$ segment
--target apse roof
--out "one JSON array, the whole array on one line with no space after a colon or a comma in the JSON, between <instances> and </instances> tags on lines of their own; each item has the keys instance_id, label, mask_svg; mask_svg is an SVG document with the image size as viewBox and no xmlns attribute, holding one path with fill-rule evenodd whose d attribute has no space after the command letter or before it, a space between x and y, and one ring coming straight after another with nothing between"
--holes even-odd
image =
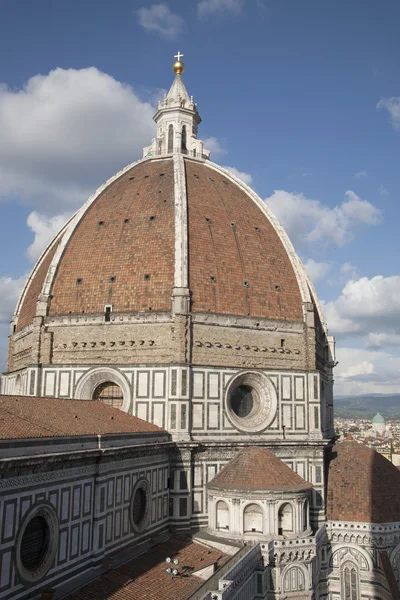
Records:
<instances>
[{"instance_id":1,"label":"apse roof","mask_svg":"<svg viewBox=\"0 0 400 600\"><path fill-rule=\"evenodd\" d=\"M327 504L326 511L328 520L373 523L386 523L400 521L400 472L391 462L374 450L357 442L345 440L334 445L329 452L329 463L327 487Z\"/></svg>"},{"instance_id":2,"label":"apse roof","mask_svg":"<svg viewBox=\"0 0 400 600\"><path fill-rule=\"evenodd\" d=\"M272 452L266 448L252 446L242 450L225 466L221 470L208 484L208 488L229 491L297 491L306 490L312 487L312 484L306 481L296 473L282 461Z\"/></svg>"},{"instance_id":3,"label":"apse roof","mask_svg":"<svg viewBox=\"0 0 400 600\"><path fill-rule=\"evenodd\" d=\"M162 429L137 417L128 414L120 410L106 405L99 401L75 400L41 397L0 395L0 439L13 439L55 437L65 437L116 434L127 433L125 434L165 433Z\"/></svg>"}]
</instances>

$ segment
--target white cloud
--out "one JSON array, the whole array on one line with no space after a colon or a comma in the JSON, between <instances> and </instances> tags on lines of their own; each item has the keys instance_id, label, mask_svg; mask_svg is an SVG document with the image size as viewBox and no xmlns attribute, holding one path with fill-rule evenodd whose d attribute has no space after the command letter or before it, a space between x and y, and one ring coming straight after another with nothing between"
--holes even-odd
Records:
<instances>
[{"instance_id":1,"label":"white cloud","mask_svg":"<svg viewBox=\"0 0 400 600\"><path fill-rule=\"evenodd\" d=\"M38 75L30 79L22 90L16 91L4 86L0 88L0 198L15 197L48 214L56 214L82 203L99 184L121 168L141 155L142 147L148 144L154 134L152 118L154 108L137 97L131 87L92 67L78 70L58 68L46 75Z\"/></svg>"},{"instance_id":2,"label":"white cloud","mask_svg":"<svg viewBox=\"0 0 400 600\"><path fill-rule=\"evenodd\" d=\"M169 39L176 39L183 27L183 21L182 17L173 13L165 3L161 3L159 4L155 4L148 8L143 7L137 10L138 19L139 23L146 31L155 32Z\"/></svg>"},{"instance_id":3,"label":"white cloud","mask_svg":"<svg viewBox=\"0 0 400 600\"><path fill-rule=\"evenodd\" d=\"M308 247L316 243L327 244L333 244L337 246L342 246L351 241L360 225L374 225L381 222L381 213L377 208L367 201L363 200L350 190L345 192L345 198L340 205L331 208L316 200L309 199L300 193L292 193L281 190L275 190L273 194L265 200L273 212L281 222L294 244L300 248Z\"/></svg>"},{"instance_id":4,"label":"white cloud","mask_svg":"<svg viewBox=\"0 0 400 600\"><path fill-rule=\"evenodd\" d=\"M379 349L387 347L400 347L400 333L388 333L382 332L378 333L369 333L363 340L366 347L373 349Z\"/></svg>"},{"instance_id":5,"label":"white cloud","mask_svg":"<svg viewBox=\"0 0 400 600\"><path fill-rule=\"evenodd\" d=\"M244 2L244 0L199 0L197 9L199 17L204 17L215 14L228 15L232 15L236 16L241 14Z\"/></svg>"},{"instance_id":6,"label":"white cloud","mask_svg":"<svg viewBox=\"0 0 400 600\"><path fill-rule=\"evenodd\" d=\"M362 335L385 333L400 333L400 276L384 277L380 275L369 279L365 277L355 280L348 281L344 287L338 299L324 304L324 311L329 329L332 333L342 333L347 334L352 332Z\"/></svg>"},{"instance_id":7,"label":"white cloud","mask_svg":"<svg viewBox=\"0 0 400 600\"><path fill-rule=\"evenodd\" d=\"M360 179L369 177L368 176L368 174L366 170L360 170L362 171L358 171L355 175L355 178Z\"/></svg>"},{"instance_id":8,"label":"white cloud","mask_svg":"<svg viewBox=\"0 0 400 600\"><path fill-rule=\"evenodd\" d=\"M382 108L386 109L389 113L390 118L393 128L400 131L400 96L398 97L384 98L379 101L377 105L378 110Z\"/></svg>"},{"instance_id":9,"label":"white cloud","mask_svg":"<svg viewBox=\"0 0 400 600\"><path fill-rule=\"evenodd\" d=\"M329 271L331 266L329 263L323 262L317 262L310 257L304 264L309 276L314 284L319 281L325 277Z\"/></svg>"},{"instance_id":10,"label":"white cloud","mask_svg":"<svg viewBox=\"0 0 400 600\"><path fill-rule=\"evenodd\" d=\"M226 166L222 167L231 173L235 176L242 180L245 184L250 185L251 185L252 181L252 177L251 174L245 173L247 172L240 171L234 167Z\"/></svg>"},{"instance_id":11,"label":"white cloud","mask_svg":"<svg viewBox=\"0 0 400 600\"><path fill-rule=\"evenodd\" d=\"M222 146L219 140L215 137L208 137L203 140L204 148L210 151L212 153L210 154L215 154L220 155L227 154L227 152Z\"/></svg>"},{"instance_id":12,"label":"white cloud","mask_svg":"<svg viewBox=\"0 0 400 600\"><path fill-rule=\"evenodd\" d=\"M358 271L356 267L349 262L345 262L341 267L340 269L340 273L343 278L347 281L350 279L353 280L358 278Z\"/></svg>"},{"instance_id":13,"label":"white cloud","mask_svg":"<svg viewBox=\"0 0 400 600\"><path fill-rule=\"evenodd\" d=\"M27 278L27 274L17 279L7 276L0 277L0 296L1 300L0 307L0 322L7 322L11 320L20 293Z\"/></svg>"},{"instance_id":14,"label":"white cloud","mask_svg":"<svg viewBox=\"0 0 400 600\"><path fill-rule=\"evenodd\" d=\"M388 352L370 350L338 346L337 351L338 366L335 369L335 394L352 395L367 393L397 393L400 387L400 357Z\"/></svg>"},{"instance_id":15,"label":"white cloud","mask_svg":"<svg viewBox=\"0 0 400 600\"><path fill-rule=\"evenodd\" d=\"M29 215L27 221L28 226L30 227L34 234L34 240L27 250L28 257L31 262L35 262L39 257L43 251L66 222L71 215L71 213L62 214L50 217L33 211Z\"/></svg>"}]
</instances>

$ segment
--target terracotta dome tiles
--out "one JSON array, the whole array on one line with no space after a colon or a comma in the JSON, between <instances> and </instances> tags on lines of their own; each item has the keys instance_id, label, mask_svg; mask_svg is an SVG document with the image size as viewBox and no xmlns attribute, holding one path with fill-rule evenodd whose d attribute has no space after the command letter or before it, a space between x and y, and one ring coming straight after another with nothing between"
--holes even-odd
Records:
<instances>
[{"instance_id":1,"label":"terracotta dome tiles","mask_svg":"<svg viewBox=\"0 0 400 600\"><path fill-rule=\"evenodd\" d=\"M245 191L225 176L204 164L186 160L186 170L188 206L189 252L189 273L193 312L209 312L223 314L246 315L277 319L302 320L302 303L296 276L286 251L274 227Z\"/></svg>"},{"instance_id":2,"label":"terracotta dome tiles","mask_svg":"<svg viewBox=\"0 0 400 600\"><path fill-rule=\"evenodd\" d=\"M291 469L272 452L266 448L262 447L251 446L242 450L225 466L221 470L207 486L211 489L241 491L297 491L306 490L312 487L312 484L306 481Z\"/></svg>"},{"instance_id":3,"label":"terracotta dome tiles","mask_svg":"<svg viewBox=\"0 0 400 600\"><path fill-rule=\"evenodd\" d=\"M327 488L327 520L372 523L400 522L400 472L392 463L374 450L356 442L348 440L334 444L329 453L329 466Z\"/></svg>"},{"instance_id":4,"label":"terracotta dome tiles","mask_svg":"<svg viewBox=\"0 0 400 600\"><path fill-rule=\"evenodd\" d=\"M57 266L48 308L48 315L89 314L103 313L107 304L112 305L113 312L170 311L175 269L175 208L174 163L172 158L140 162L106 187L85 212L68 242ZM296 276L288 254L274 227L259 207L240 186L221 172L201 161L185 159L188 218L188 269L192 312L212 313L298 321L303 320L302 301ZM44 258L27 289L18 320L18 330L30 323L35 315L37 301L56 248L55 244Z\"/></svg>"},{"instance_id":5,"label":"terracotta dome tiles","mask_svg":"<svg viewBox=\"0 0 400 600\"><path fill-rule=\"evenodd\" d=\"M144 162L133 168L109 186L89 208L74 233L60 262L53 287L49 315L76 313L102 313L106 304L112 304L114 312L143 311L169 311L171 306L171 294L174 278L174 249L175 245L174 212L174 180L172 159Z\"/></svg>"}]
</instances>

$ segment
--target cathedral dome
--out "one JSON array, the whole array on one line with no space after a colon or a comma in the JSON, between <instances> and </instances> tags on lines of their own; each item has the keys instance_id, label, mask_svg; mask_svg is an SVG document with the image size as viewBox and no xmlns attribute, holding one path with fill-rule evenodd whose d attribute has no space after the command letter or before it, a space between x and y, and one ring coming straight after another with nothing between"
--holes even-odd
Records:
<instances>
[{"instance_id":1,"label":"cathedral dome","mask_svg":"<svg viewBox=\"0 0 400 600\"><path fill-rule=\"evenodd\" d=\"M373 417L372 422L374 424L385 424L385 420L383 416L378 411L376 415Z\"/></svg>"},{"instance_id":2,"label":"cathedral dome","mask_svg":"<svg viewBox=\"0 0 400 600\"><path fill-rule=\"evenodd\" d=\"M246 185L224 169L208 161L180 156L144 159L127 167L98 190L75 215L52 242L35 267L21 298L14 321L17 331L30 324L35 316L86 315L103 314L108 305L114 314L152 311L171 312L171 298L178 287L190 295L190 311L197 313L212 313L294 321L303 320L303 302L310 299L307 279L304 270L283 230L261 200Z\"/></svg>"},{"instance_id":3,"label":"cathedral dome","mask_svg":"<svg viewBox=\"0 0 400 600\"><path fill-rule=\"evenodd\" d=\"M354 441L344 441L335 444L330 451L327 490L327 520L374 523L400 522L400 472L391 462L374 450Z\"/></svg>"},{"instance_id":4,"label":"cathedral dome","mask_svg":"<svg viewBox=\"0 0 400 600\"><path fill-rule=\"evenodd\" d=\"M306 481L296 473L267 448L250 446L239 452L207 485L208 489L245 492L287 491L294 492L309 490L313 485Z\"/></svg>"}]
</instances>

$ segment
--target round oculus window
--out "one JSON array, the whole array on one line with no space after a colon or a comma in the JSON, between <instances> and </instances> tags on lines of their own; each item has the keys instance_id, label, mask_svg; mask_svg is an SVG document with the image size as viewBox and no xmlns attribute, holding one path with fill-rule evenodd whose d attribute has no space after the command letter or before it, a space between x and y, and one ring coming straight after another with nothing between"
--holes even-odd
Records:
<instances>
[{"instance_id":1,"label":"round oculus window","mask_svg":"<svg viewBox=\"0 0 400 600\"><path fill-rule=\"evenodd\" d=\"M275 418L277 405L277 397L275 388L271 381L264 374L257 372L244 372L239 374L230 381L226 389L225 400L225 406L228 418L235 427L239 430L251 433L262 431L270 425Z\"/></svg>"},{"instance_id":2,"label":"round oculus window","mask_svg":"<svg viewBox=\"0 0 400 600\"><path fill-rule=\"evenodd\" d=\"M32 507L25 516L20 526L17 536L14 551L16 570L22 582L28 584L35 583L43 579L51 567L58 548L59 532L59 524L57 515L52 505L47 503L41 503Z\"/></svg>"},{"instance_id":3,"label":"round oculus window","mask_svg":"<svg viewBox=\"0 0 400 600\"><path fill-rule=\"evenodd\" d=\"M150 513L150 506L151 502L150 495L150 486L147 479L141 479L136 484L132 492L130 506L130 517L132 528L137 532L141 532L145 530L148 524Z\"/></svg>"}]
</instances>

